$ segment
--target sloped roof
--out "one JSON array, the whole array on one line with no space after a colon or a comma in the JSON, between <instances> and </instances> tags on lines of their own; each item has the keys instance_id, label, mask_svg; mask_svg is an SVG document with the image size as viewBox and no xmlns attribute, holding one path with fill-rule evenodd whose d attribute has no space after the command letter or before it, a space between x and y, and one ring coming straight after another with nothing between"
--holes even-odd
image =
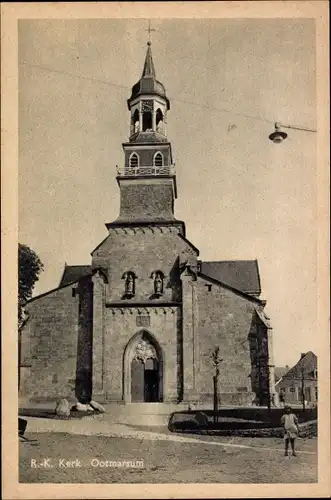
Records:
<instances>
[{"instance_id":1,"label":"sloped roof","mask_svg":"<svg viewBox=\"0 0 331 500\"><path fill-rule=\"evenodd\" d=\"M278 380L286 374L289 370L289 366L283 367L275 366L274 371L276 381L277 380Z\"/></svg>"},{"instance_id":2,"label":"sloped roof","mask_svg":"<svg viewBox=\"0 0 331 500\"><path fill-rule=\"evenodd\" d=\"M260 295L261 291L260 279L257 260L239 260L237 261L217 261L201 262L201 265L200 269L202 273L226 284L245 293L253 295Z\"/></svg>"},{"instance_id":3,"label":"sloped roof","mask_svg":"<svg viewBox=\"0 0 331 500\"><path fill-rule=\"evenodd\" d=\"M317 368L317 356L311 351L302 354L300 359L288 372L284 374L282 378L301 378L303 369L305 378L309 377L313 378L314 370L318 369Z\"/></svg>"},{"instance_id":4,"label":"sloped roof","mask_svg":"<svg viewBox=\"0 0 331 500\"><path fill-rule=\"evenodd\" d=\"M156 131L140 131L130 137L130 143L128 144L137 143L144 143L148 144L150 143L154 144L155 142L164 143L168 143L168 139L162 134Z\"/></svg>"},{"instance_id":5,"label":"sloped roof","mask_svg":"<svg viewBox=\"0 0 331 500\"><path fill-rule=\"evenodd\" d=\"M90 265L76 265L68 266L66 265L60 282L59 287L62 287L68 284L76 281L84 276L90 275L92 273L92 269Z\"/></svg>"},{"instance_id":6,"label":"sloped roof","mask_svg":"<svg viewBox=\"0 0 331 500\"><path fill-rule=\"evenodd\" d=\"M217 280L233 288L248 294L255 295L259 295L261 291L258 267L257 261L227 261L201 262L201 266L200 269L201 273ZM59 287L64 286L92 273L92 269L90 265L66 265L60 282Z\"/></svg>"}]
</instances>

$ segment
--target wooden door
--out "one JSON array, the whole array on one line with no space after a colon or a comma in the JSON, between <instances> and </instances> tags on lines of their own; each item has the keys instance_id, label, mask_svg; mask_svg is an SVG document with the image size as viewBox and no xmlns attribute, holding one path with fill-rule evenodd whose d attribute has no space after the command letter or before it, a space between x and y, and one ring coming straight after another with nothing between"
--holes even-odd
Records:
<instances>
[{"instance_id":1,"label":"wooden door","mask_svg":"<svg viewBox=\"0 0 331 500\"><path fill-rule=\"evenodd\" d=\"M145 398L144 398L146 402L159 402L158 393L158 372L157 361L154 359L147 359L145 365L144 379L145 389Z\"/></svg>"},{"instance_id":2,"label":"wooden door","mask_svg":"<svg viewBox=\"0 0 331 500\"><path fill-rule=\"evenodd\" d=\"M131 402L144 402L144 394L145 390L144 383L144 364L141 360L137 359L133 359L131 365Z\"/></svg>"}]
</instances>

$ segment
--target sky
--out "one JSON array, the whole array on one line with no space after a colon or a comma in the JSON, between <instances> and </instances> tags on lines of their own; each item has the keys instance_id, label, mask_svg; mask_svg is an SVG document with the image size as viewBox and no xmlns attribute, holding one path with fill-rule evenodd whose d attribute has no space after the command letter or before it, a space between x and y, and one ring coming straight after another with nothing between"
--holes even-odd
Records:
<instances>
[{"instance_id":1,"label":"sky","mask_svg":"<svg viewBox=\"0 0 331 500\"><path fill-rule=\"evenodd\" d=\"M286 129L289 138L280 145L267 140L275 121L302 128L316 129L315 48L315 25L312 19L154 19L152 23L152 49L157 78L165 85L171 107L168 117L168 138L172 144L177 175L178 195L175 206L175 217L186 222L187 238L200 250L200 260L258 259L262 285L262 298L267 300L266 311L272 320L274 335L274 358L277 366L296 364L301 352L312 350L318 355L316 267L316 133ZM44 262L44 270L35 288L34 296L58 286L65 264L90 264L90 252L108 235L104 224L116 219L119 212L119 191L116 181L116 165L123 166L124 157L121 144L128 139L130 118L126 102L132 87L141 76L146 49L148 22L142 19L82 19L78 20L19 20L19 241L30 246Z\"/></svg>"}]
</instances>

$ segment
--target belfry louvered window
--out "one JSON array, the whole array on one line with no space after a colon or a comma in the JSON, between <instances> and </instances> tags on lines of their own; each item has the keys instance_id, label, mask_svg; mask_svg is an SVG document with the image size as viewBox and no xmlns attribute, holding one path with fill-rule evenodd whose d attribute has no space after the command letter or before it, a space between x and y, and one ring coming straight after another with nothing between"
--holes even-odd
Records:
<instances>
[{"instance_id":1,"label":"belfry louvered window","mask_svg":"<svg viewBox=\"0 0 331 500\"><path fill-rule=\"evenodd\" d=\"M135 153L134 153L130 156L129 163L129 167L132 168L137 168L139 165L139 158L137 154Z\"/></svg>"},{"instance_id":2,"label":"belfry louvered window","mask_svg":"<svg viewBox=\"0 0 331 500\"><path fill-rule=\"evenodd\" d=\"M154 166L158 167L162 167L163 165L163 155L159 152L155 154L154 159Z\"/></svg>"}]
</instances>

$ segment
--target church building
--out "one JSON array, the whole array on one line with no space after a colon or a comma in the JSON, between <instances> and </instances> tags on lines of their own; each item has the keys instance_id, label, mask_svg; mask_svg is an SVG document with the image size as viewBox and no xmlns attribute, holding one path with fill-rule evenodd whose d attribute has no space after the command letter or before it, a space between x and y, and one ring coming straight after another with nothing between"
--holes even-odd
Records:
<instances>
[{"instance_id":1,"label":"church building","mask_svg":"<svg viewBox=\"0 0 331 500\"><path fill-rule=\"evenodd\" d=\"M167 121L170 105L164 86L156 77L149 41L141 78L133 87L128 102L129 139L123 144L124 164L118 168L116 178L120 192L119 218L106 224L108 235L91 251L91 263L85 266L66 266L57 288L31 299L25 306L26 319L20 333L20 396L33 401L55 400L62 397L83 402L90 399L101 402L120 403L150 402L212 404L214 367L212 359L212 351L219 346L220 359L218 387L221 405L267 404L269 396L275 392L272 349L272 328L264 310L266 303L262 298L258 263L254 260L206 262L200 259L199 249L188 239L184 222L175 218L174 206L177 195L177 184L171 144L167 138Z\"/></svg>"}]
</instances>

